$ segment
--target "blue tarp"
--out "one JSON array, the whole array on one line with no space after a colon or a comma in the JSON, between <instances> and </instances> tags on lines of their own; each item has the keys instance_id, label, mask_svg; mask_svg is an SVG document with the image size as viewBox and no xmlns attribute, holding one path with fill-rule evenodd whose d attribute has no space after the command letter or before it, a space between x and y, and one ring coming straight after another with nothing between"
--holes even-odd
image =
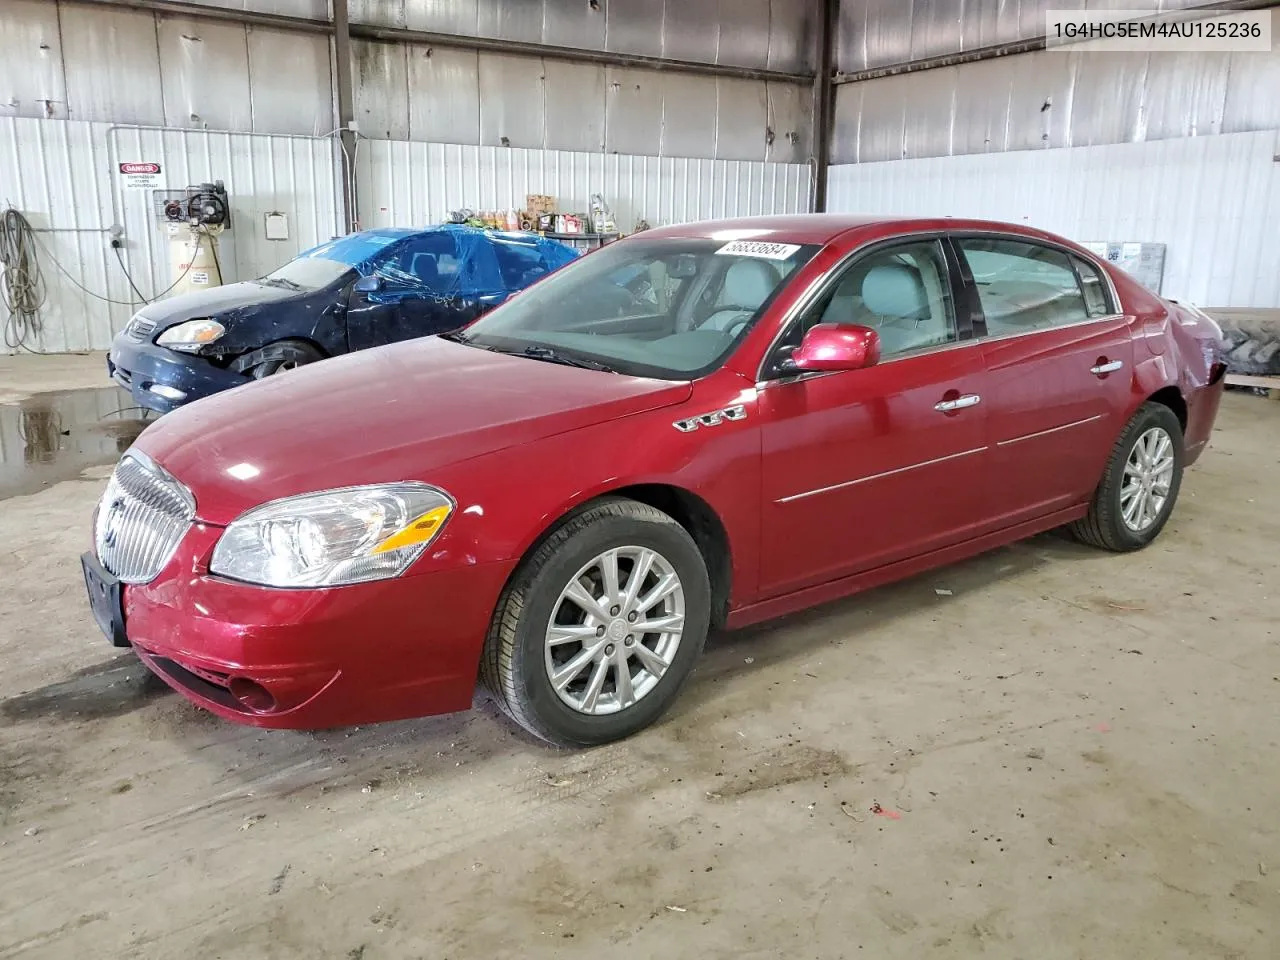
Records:
<instances>
[{"instance_id":1,"label":"blue tarp","mask_svg":"<svg viewBox=\"0 0 1280 960\"><path fill-rule=\"evenodd\" d=\"M380 275L389 287L401 290L425 288L442 297L473 297L515 292L578 257L578 252L568 245L530 233L490 231L458 224L446 224L422 230L395 228L366 231L330 241L300 254L301 258L321 257L354 267L361 275Z\"/></svg>"}]
</instances>

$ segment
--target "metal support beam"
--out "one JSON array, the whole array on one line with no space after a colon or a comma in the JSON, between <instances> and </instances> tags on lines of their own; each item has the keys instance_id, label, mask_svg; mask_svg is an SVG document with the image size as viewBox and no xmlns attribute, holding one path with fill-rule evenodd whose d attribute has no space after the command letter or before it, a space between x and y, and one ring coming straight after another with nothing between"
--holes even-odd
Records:
<instances>
[{"instance_id":1,"label":"metal support beam","mask_svg":"<svg viewBox=\"0 0 1280 960\"><path fill-rule=\"evenodd\" d=\"M815 77L811 74L645 56L602 50L591 50L496 38L437 33L351 22L348 28L350 38L393 43L417 44L626 68L674 72L699 75L809 85ZM209 6L181 0L61 0L66 3L137 10L200 19L249 24L287 31L333 35L335 26L328 21Z\"/></svg>"},{"instance_id":2,"label":"metal support beam","mask_svg":"<svg viewBox=\"0 0 1280 960\"><path fill-rule=\"evenodd\" d=\"M197 4L183 0L62 0L62 2L99 7L110 7L192 18L267 27L285 31L327 35L332 33L332 27L328 21Z\"/></svg>"},{"instance_id":3,"label":"metal support beam","mask_svg":"<svg viewBox=\"0 0 1280 960\"><path fill-rule=\"evenodd\" d=\"M838 18L839 0L822 0L822 12L818 42L818 66L813 89L813 111L814 163L812 208L814 212L825 212L827 205L827 192L834 108L834 88L832 80L836 29Z\"/></svg>"},{"instance_id":4,"label":"metal support beam","mask_svg":"<svg viewBox=\"0 0 1280 960\"><path fill-rule=\"evenodd\" d=\"M342 187L344 212L348 231L354 232L358 227L358 208L356 192L356 173L354 166L356 151L356 132L353 128L354 120L354 92L352 74L352 62L347 0L331 0L333 32L334 78L336 90L337 116L342 159L343 180Z\"/></svg>"}]
</instances>

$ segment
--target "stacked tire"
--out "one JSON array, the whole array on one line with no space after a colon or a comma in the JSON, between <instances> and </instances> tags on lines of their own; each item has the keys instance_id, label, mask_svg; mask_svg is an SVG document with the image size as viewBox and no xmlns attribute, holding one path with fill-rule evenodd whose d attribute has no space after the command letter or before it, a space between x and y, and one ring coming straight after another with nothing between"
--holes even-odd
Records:
<instances>
[{"instance_id":1,"label":"stacked tire","mask_svg":"<svg viewBox=\"0 0 1280 960\"><path fill-rule=\"evenodd\" d=\"M1280 376L1280 314L1270 317L1260 313L1256 318L1225 313L1214 316L1223 332L1223 345L1229 372L1233 373L1258 376Z\"/></svg>"}]
</instances>

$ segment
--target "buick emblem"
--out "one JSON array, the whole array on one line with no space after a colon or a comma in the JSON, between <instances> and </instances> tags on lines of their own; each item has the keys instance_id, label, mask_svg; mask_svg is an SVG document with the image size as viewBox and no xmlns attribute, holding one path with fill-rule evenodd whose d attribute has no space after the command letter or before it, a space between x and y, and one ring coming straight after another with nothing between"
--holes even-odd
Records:
<instances>
[{"instance_id":1,"label":"buick emblem","mask_svg":"<svg viewBox=\"0 0 1280 960\"><path fill-rule=\"evenodd\" d=\"M118 526L125 507L123 498L117 497L108 505L103 525L103 547L110 548L115 547L118 533Z\"/></svg>"}]
</instances>

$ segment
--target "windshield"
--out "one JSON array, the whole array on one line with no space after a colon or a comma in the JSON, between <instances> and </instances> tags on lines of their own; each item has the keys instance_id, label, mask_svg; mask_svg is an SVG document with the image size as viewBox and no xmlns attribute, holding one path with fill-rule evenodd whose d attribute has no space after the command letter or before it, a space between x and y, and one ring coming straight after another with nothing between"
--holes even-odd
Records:
<instances>
[{"instance_id":1,"label":"windshield","mask_svg":"<svg viewBox=\"0 0 1280 960\"><path fill-rule=\"evenodd\" d=\"M365 232L339 238L305 251L296 258L264 277L260 282L300 290L316 290L330 285L379 253L385 247L404 238L393 233Z\"/></svg>"},{"instance_id":2,"label":"windshield","mask_svg":"<svg viewBox=\"0 0 1280 960\"><path fill-rule=\"evenodd\" d=\"M566 357L592 361L626 374L680 380L697 378L718 367L747 333L780 291L787 279L818 250L817 246L766 242L676 238L636 238L608 245L540 281L466 329L462 341L505 352L536 354L546 348Z\"/></svg>"}]
</instances>

